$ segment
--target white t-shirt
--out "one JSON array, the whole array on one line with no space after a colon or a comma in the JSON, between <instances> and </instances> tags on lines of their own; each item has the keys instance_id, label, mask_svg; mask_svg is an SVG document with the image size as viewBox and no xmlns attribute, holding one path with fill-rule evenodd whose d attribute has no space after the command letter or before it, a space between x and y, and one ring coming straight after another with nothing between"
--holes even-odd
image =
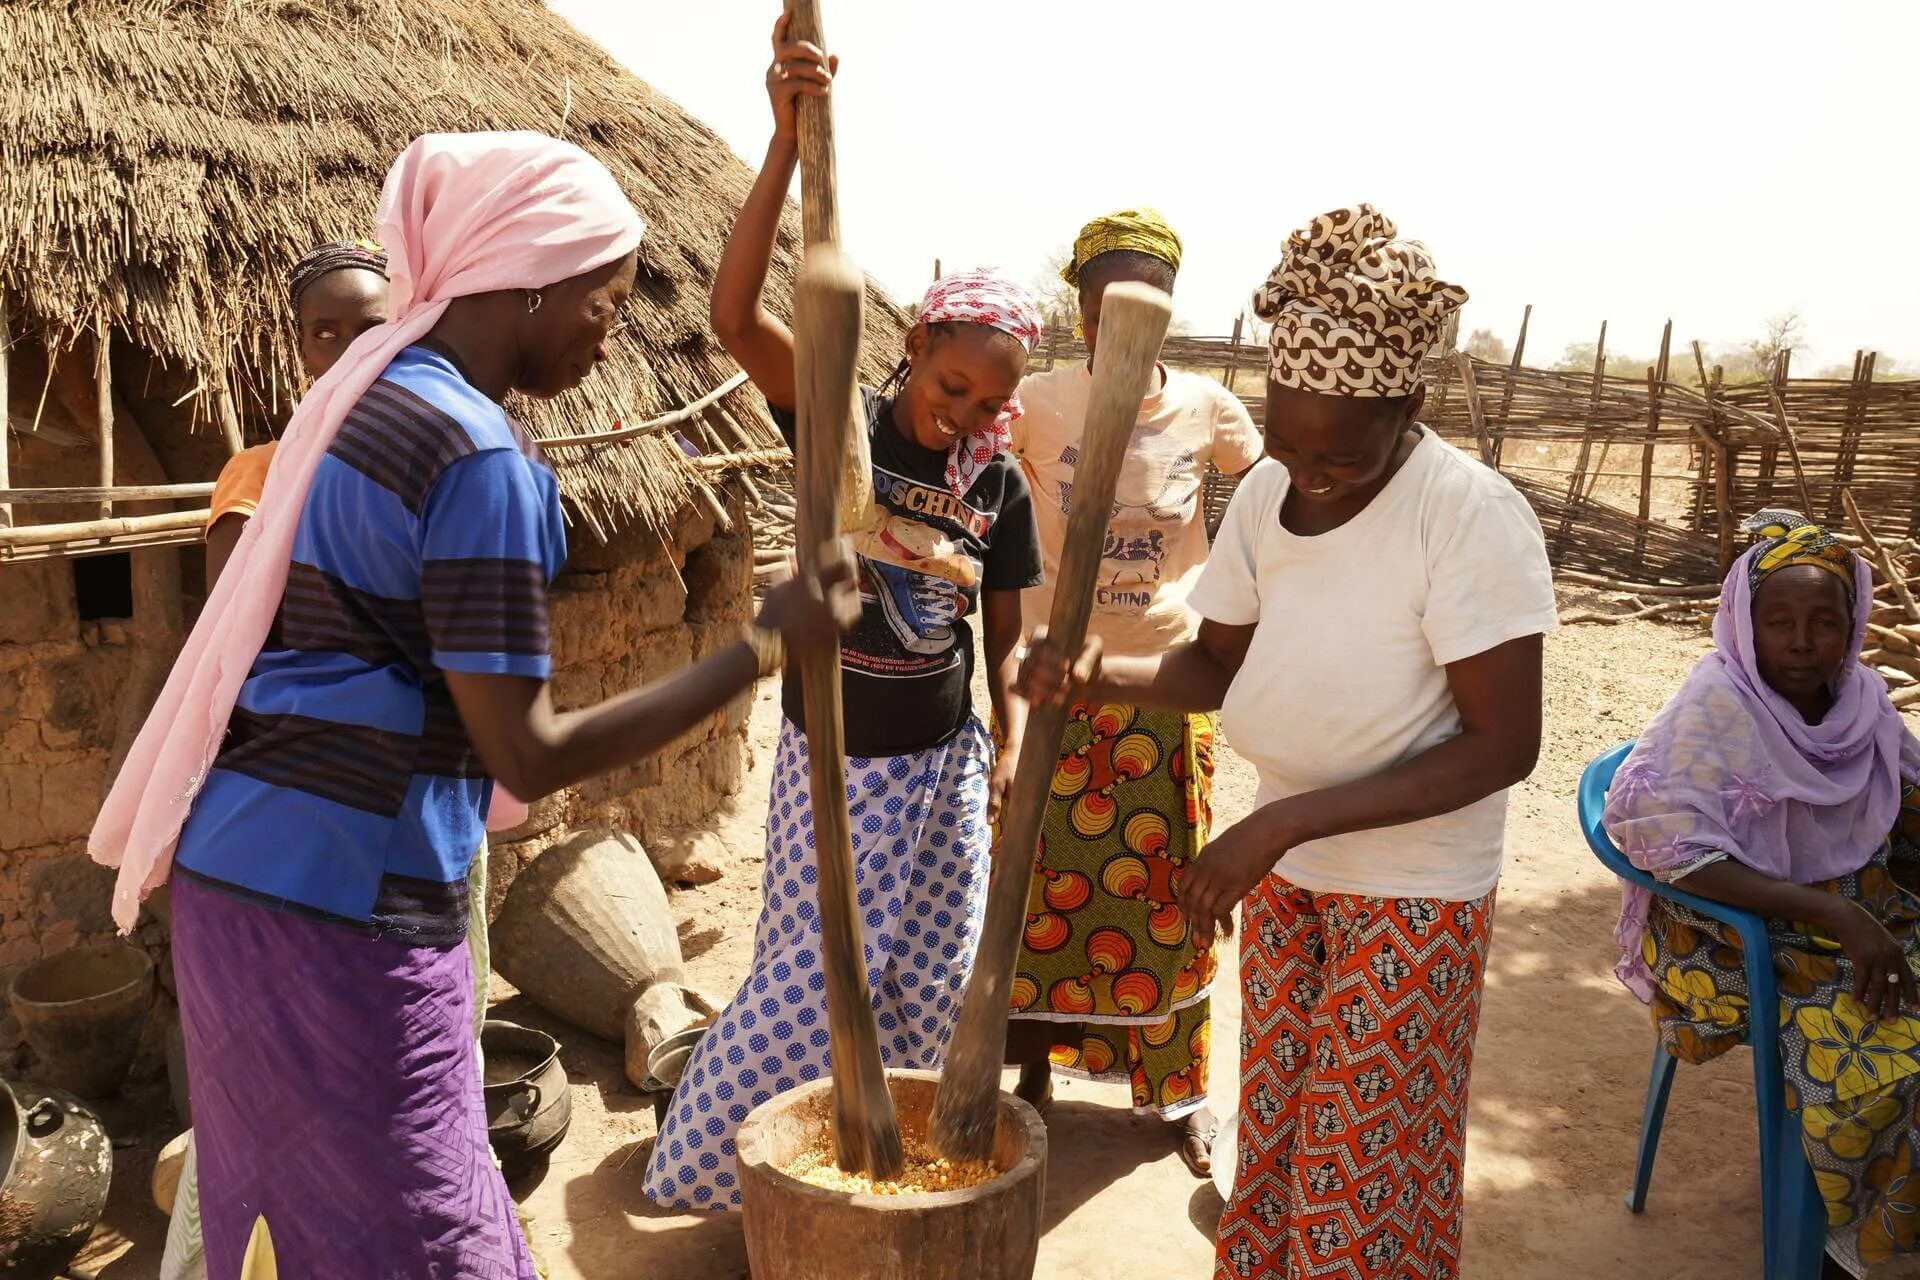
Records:
<instances>
[{"instance_id":1,"label":"white t-shirt","mask_svg":"<svg viewBox=\"0 0 1920 1280\"><path fill-rule=\"evenodd\" d=\"M1262 437L1239 398L1208 376L1168 369L1162 385L1144 398L1119 476L1095 589L1089 631L1101 639L1108 655L1151 656L1192 637L1198 622L1186 600L1208 554L1201 498L1208 463L1231 475L1244 471L1262 455ZM1034 496L1033 508L1044 559L1045 585L1021 592L1025 630L1030 632L1050 618L1092 382L1086 362L1026 376L1018 391L1026 412L1013 425L1013 452L1027 474Z\"/></svg>"},{"instance_id":2,"label":"white t-shirt","mask_svg":"<svg viewBox=\"0 0 1920 1280\"><path fill-rule=\"evenodd\" d=\"M1259 804L1372 776L1459 734L1461 722L1446 679L1445 665L1557 626L1556 602L1540 524L1526 500L1499 474L1428 433L1372 504L1345 525L1315 537L1300 537L1282 527L1280 515L1290 476L1282 464L1264 460L1242 479L1189 604L1203 617L1228 625L1257 624L1246 658L1225 699L1222 723L1235 750L1254 764L1260 777ZM1453 812L1398 827L1357 832L1305 844L1284 855L1275 872L1310 892L1470 901L1493 889L1500 871L1506 807L1505 791Z\"/></svg>"}]
</instances>

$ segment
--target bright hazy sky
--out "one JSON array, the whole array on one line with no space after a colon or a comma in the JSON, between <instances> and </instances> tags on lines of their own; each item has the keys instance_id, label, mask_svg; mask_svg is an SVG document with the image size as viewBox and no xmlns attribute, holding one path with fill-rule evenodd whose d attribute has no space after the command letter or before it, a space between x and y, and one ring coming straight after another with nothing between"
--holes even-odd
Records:
<instances>
[{"instance_id":1,"label":"bright hazy sky","mask_svg":"<svg viewBox=\"0 0 1920 1280\"><path fill-rule=\"evenodd\" d=\"M1676 359L1689 339L1735 344L1790 306L1802 312L1808 341L1795 372L1847 360L1858 345L1920 368L1920 71L1920 6L1906 0L1564 4L1304 4L1299 0L947 0L823 0L829 41L843 61L835 101L845 247L899 299L917 297L933 266L998 265L1025 280L1093 214L1142 203L1163 209L1187 242L1176 305L1196 333L1224 333L1292 228L1322 209L1369 199L1432 249L1442 274L1471 291L1463 331L1488 326L1511 343L1525 303L1535 306L1528 351L1549 360L1608 320L1610 350L1651 357L1665 318L1674 318ZM554 7L758 166L771 124L763 83L776 0L554 0Z\"/></svg>"}]
</instances>

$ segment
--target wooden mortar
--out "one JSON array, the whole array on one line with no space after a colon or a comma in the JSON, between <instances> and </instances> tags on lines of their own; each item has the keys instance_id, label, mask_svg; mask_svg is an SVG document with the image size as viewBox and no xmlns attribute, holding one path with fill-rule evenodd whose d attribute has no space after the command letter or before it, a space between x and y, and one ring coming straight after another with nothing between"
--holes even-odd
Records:
<instances>
[{"instance_id":1,"label":"wooden mortar","mask_svg":"<svg viewBox=\"0 0 1920 1280\"><path fill-rule=\"evenodd\" d=\"M1034 1272L1043 1206L1047 1144L1046 1128L1031 1105L1002 1092L990 1160L1002 1173L988 1183L953 1191L892 1196L863 1195L815 1187L783 1172L783 1167L822 1136L828 1121L830 1080L822 1079L781 1094L754 1110L737 1133L737 1155L743 1198L745 1236L753 1280L1028 1280ZM886 1075L903 1135L924 1140L938 1077L932 1072L893 1070Z\"/></svg>"}]
</instances>

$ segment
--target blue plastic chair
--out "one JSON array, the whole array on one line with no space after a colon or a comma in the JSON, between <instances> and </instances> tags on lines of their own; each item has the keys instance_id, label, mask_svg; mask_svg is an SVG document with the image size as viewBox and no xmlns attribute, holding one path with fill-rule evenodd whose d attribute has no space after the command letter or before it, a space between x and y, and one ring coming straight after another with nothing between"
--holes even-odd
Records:
<instances>
[{"instance_id":1,"label":"blue plastic chair","mask_svg":"<svg viewBox=\"0 0 1920 1280\"><path fill-rule=\"evenodd\" d=\"M1579 821L1590 847L1613 874L1737 929L1743 949L1751 1013L1750 1025L1769 1033L1748 1036L1754 1071L1760 1147L1764 1280L1819 1280L1826 1229L1826 1212L1801 1146L1799 1117L1788 1109L1774 1020L1762 1012L1777 1009L1777 989L1765 923L1762 916L1677 890L1633 866L1601 826L1605 799L1614 775L1634 744L1628 743L1601 754L1586 769L1579 792ZM1626 1202L1631 1212L1639 1213L1644 1207L1676 1062L1656 1035L1633 1186Z\"/></svg>"}]
</instances>

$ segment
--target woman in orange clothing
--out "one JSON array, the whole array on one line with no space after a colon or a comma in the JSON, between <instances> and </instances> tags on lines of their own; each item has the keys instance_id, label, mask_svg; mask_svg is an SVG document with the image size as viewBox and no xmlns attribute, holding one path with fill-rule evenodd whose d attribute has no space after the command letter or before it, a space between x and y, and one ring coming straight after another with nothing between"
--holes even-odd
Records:
<instances>
[{"instance_id":1,"label":"woman in orange clothing","mask_svg":"<svg viewBox=\"0 0 1920 1280\"><path fill-rule=\"evenodd\" d=\"M387 256L373 243L362 241L324 243L305 255L289 277L289 299L297 326L299 350L307 376L316 380L328 371L357 336L386 321L388 297ZM227 462L217 480L206 531L208 592L219 577L245 525L257 507L275 447L272 442L241 451Z\"/></svg>"},{"instance_id":2,"label":"woman in orange clothing","mask_svg":"<svg viewBox=\"0 0 1920 1280\"><path fill-rule=\"evenodd\" d=\"M1467 1086L1504 844L1506 790L1531 773L1540 745L1543 634L1556 625L1555 595L1538 519L1512 484L1421 425L1423 363L1466 291L1437 277L1431 256L1370 204L1323 213L1290 237L1282 260L1255 296L1256 313L1271 324L1265 434L1267 456L1240 483L1188 602L1200 617L1196 637L1149 658L1114 656L1070 682L1051 647L1036 639L1022 691L1185 711L1219 709L1235 750L1259 772L1257 806L1179 873L1178 906L1203 947L1239 920L1243 1002L1237 1168L1218 1236L1215 1280L1458 1280Z\"/></svg>"}]
</instances>

